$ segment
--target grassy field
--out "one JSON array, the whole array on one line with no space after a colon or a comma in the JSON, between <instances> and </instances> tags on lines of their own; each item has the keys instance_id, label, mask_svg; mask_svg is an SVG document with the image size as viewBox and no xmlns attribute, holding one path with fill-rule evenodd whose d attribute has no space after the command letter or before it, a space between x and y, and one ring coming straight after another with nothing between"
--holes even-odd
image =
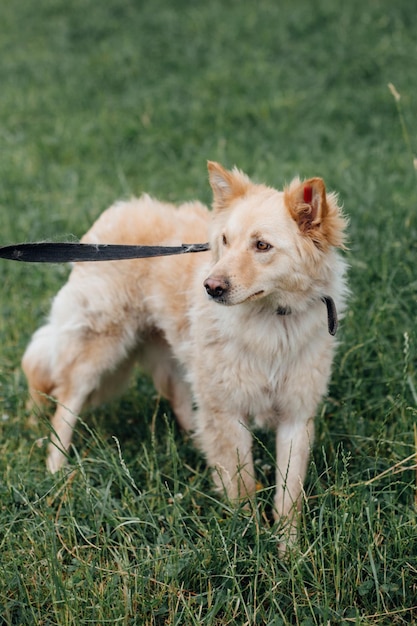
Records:
<instances>
[{"instance_id":1,"label":"grassy field","mask_svg":"<svg viewBox=\"0 0 417 626\"><path fill-rule=\"evenodd\" d=\"M262 489L253 515L233 510L215 495L203 460L177 430L167 405L157 399L148 381L138 373L124 398L85 416L76 433L71 467L56 477L46 474L44 439L49 433L46 416L35 427L27 422L25 383L19 361L30 336L46 315L51 298L68 275L68 267L24 265L0 260L0 622L9 625L250 625L417 624L416 424L417 420L416 329L417 176L413 159L417 154L417 54L415 5L410 1L257 0L206 1L132 0L4 0L0 23L0 191L1 243L80 237L92 220L115 199L146 191L173 202L197 197L210 203L206 159L239 166L256 179L280 187L295 175L324 177L329 188L338 191L350 219L348 259L352 292L330 389L317 418L317 436L307 480L299 546L286 560L279 560L271 520L274 457L272 436L257 432L256 458Z\"/></svg>"}]
</instances>

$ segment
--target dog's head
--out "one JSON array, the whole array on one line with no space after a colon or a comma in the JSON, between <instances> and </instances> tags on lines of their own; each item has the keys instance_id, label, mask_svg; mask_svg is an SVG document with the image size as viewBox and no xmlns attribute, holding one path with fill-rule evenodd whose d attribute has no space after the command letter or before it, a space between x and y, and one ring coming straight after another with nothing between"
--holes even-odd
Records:
<instances>
[{"instance_id":1,"label":"dog's head","mask_svg":"<svg viewBox=\"0 0 417 626\"><path fill-rule=\"evenodd\" d=\"M230 305L267 298L276 306L297 306L298 302L321 295L331 272L332 250L336 247L343 247L346 222L337 203L336 194L327 194L323 180L317 177L304 181L295 178L283 192L263 185L255 184L239 170L228 171L217 163L209 162L208 166L210 183L213 191L213 213L210 244L213 257L213 265L204 285L210 297L220 303Z\"/></svg>"}]
</instances>

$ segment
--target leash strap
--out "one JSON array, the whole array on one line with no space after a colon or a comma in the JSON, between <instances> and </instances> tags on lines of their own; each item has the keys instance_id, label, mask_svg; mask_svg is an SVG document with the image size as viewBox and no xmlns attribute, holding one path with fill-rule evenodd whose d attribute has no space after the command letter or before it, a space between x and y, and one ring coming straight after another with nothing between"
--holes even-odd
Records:
<instances>
[{"instance_id":1,"label":"leash strap","mask_svg":"<svg viewBox=\"0 0 417 626\"><path fill-rule=\"evenodd\" d=\"M0 258L23 262L52 263L112 261L140 258L148 258L208 251L210 247L208 243L186 244L179 246L151 246L135 245L64 243L41 242L39 243L24 243L0 247ZM327 312L328 331L331 335L335 335L338 327L337 311L333 299L328 296L323 296L322 301L326 304ZM280 315L288 314L291 312L283 309L276 312Z\"/></svg>"},{"instance_id":2,"label":"leash strap","mask_svg":"<svg viewBox=\"0 0 417 626\"><path fill-rule=\"evenodd\" d=\"M24 262L56 263L102 261L155 257L207 251L209 247L209 243L195 244L183 244L179 246L153 246L131 245L103 244L63 243L40 242L42 243L24 243L0 247L0 258Z\"/></svg>"}]
</instances>

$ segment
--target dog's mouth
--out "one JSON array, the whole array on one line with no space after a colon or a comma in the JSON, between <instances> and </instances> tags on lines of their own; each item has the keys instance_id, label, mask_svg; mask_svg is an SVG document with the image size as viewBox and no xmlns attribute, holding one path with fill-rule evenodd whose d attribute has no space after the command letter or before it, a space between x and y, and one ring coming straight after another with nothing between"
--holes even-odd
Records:
<instances>
[{"instance_id":1,"label":"dog's mouth","mask_svg":"<svg viewBox=\"0 0 417 626\"><path fill-rule=\"evenodd\" d=\"M259 290L247 298L246 301L252 301L258 298L264 294L264 290Z\"/></svg>"},{"instance_id":2,"label":"dog's mouth","mask_svg":"<svg viewBox=\"0 0 417 626\"><path fill-rule=\"evenodd\" d=\"M243 299L244 300L235 301L227 294L222 294L217 296L211 297L216 303L230 306L240 304L242 304L246 302L250 302L258 299L264 294L264 290L260 290L258 291Z\"/></svg>"},{"instance_id":3,"label":"dog's mouth","mask_svg":"<svg viewBox=\"0 0 417 626\"><path fill-rule=\"evenodd\" d=\"M265 290L260 290L256 292L255 292L242 300L234 302L234 304L242 304L255 301L259 299L265 294Z\"/></svg>"}]
</instances>

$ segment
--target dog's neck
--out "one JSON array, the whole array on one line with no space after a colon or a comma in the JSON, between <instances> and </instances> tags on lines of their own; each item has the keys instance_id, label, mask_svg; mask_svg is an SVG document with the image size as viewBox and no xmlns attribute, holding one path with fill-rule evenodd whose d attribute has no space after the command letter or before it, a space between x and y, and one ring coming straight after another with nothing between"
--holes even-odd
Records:
<instances>
[{"instance_id":1,"label":"dog's neck","mask_svg":"<svg viewBox=\"0 0 417 626\"><path fill-rule=\"evenodd\" d=\"M320 298L326 305L327 310L327 314L328 332L333 336L335 335L337 330L338 324L337 312L335 304L333 299L329 296L324 296ZM283 307L279 306L276 311L277 315L282 316L290 315L292 312L290 307Z\"/></svg>"}]
</instances>

